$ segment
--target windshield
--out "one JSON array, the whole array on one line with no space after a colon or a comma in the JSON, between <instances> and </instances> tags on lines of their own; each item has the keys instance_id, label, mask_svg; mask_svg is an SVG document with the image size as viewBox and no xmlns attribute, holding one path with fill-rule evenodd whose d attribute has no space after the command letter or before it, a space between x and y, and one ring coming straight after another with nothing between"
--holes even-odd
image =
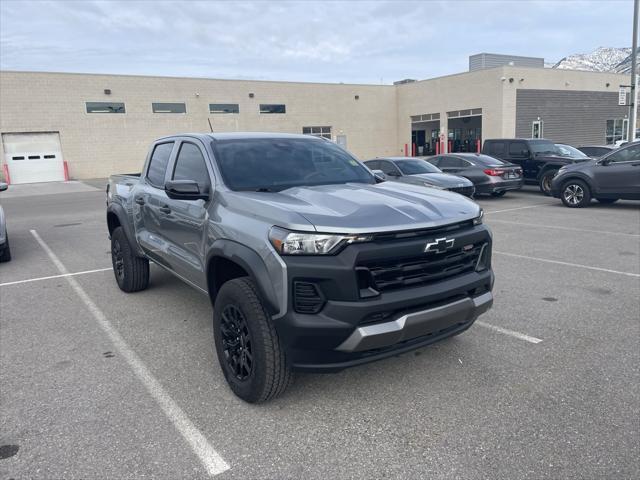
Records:
<instances>
[{"instance_id":1,"label":"windshield","mask_svg":"<svg viewBox=\"0 0 640 480\"><path fill-rule=\"evenodd\" d=\"M220 140L213 143L214 153L226 185L233 190L278 191L297 186L307 186L331 184L342 184L350 182L373 184L375 180L371 173L346 151L335 144L325 141L313 139L263 138L259 139L244 139Z\"/></svg>"},{"instance_id":2,"label":"windshield","mask_svg":"<svg viewBox=\"0 0 640 480\"><path fill-rule=\"evenodd\" d=\"M427 161L419 160L397 160L394 162L404 175L409 175L429 173L441 173L441 170Z\"/></svg>"},{"instance_id":3,"label":"windshield","mask_svg":"<svg viewBox=\"0 0 640 480\"><path fill-rule=\"evenodd\" d=\"M534 140L530 141L529 140L530 148L534 154L550 154L561 155L560 150L556 146L556 145L549 141L543 140Z\"/></svg>"},{"instance_id":4,"label":"windshield","mask_svg":"<svg viewBox=\"0 0 640 480\"><path fill-rule=\"evenodd\" d=\"M560 144L556 144L556 146L559 150L562 156L566 156L572 158L589 158L584 153L574 147L568 145Z\"/></svg>"}]
</instances>

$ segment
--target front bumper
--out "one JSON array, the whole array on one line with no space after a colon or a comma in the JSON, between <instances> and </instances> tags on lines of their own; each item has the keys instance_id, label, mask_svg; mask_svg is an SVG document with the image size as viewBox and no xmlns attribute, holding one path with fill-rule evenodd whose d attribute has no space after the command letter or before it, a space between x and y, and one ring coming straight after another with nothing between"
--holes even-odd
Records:
<instances>
[{"instance_id":1,"label":"front bumper","mask_svg":"<svg viewBox=\"0 0 640 480\"><path fill-rule=\"evenodd\" d=\"M469 328L476 318L491 307L494 276L490 266L491 235L486 227L478 226L451 235L461 247L471 244L483 244L486 248L486 268L467 269L462 272L428 282L399 286L394 284L374 294L360 285L358 277L358 266L380 258L405 258L423 251L430 237L373 242L367 244L351 245L338 255L327 257L284 257L287 267L289 289L287 313L273 322L285 348L291 365L295 370L316 371L338 371L345 368L378 360L420 347L457 334ZM296 285L301 282L315 285L322 297L322 308L315 313L302 313L296 306ZM433 262L427 254L422 253L427 259L427 265ZM406 269L413 270L413 264ZM389 285L386 275L383 279Z\"/></svg>"},{"instance_id":2,"label":"front bumper","mask_svg":"<svg viewBox=\"0 0 640 480\"><path fill-rule=\"evenodd\" d=\"M471 323L481 314L487 311L493 303L493 297L490 291L475 297L467 297L439 306L406 314L392 321L366 326L359 327L343 342L335 350L347 352L356 352L382 348L413 339L445 331L453 326Z\"/></svg>"}]
</instances>

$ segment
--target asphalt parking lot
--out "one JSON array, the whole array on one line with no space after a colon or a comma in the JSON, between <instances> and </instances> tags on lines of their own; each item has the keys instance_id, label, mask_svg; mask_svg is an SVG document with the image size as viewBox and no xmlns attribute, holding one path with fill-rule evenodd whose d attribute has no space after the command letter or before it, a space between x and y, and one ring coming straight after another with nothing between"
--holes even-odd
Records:
<instances>
[{"instance_id":1,"label":"asphalt parking lot","mask_svg":"<svg viewBox=\"0 0 640 480\"><path fill-rule=\"evenodd\" d=\"M210 478L417 478L511 479L522 478L640 478L640 201L572 210L530 188L495 199L479 199L494 234L495 306L464 334L415 352L331 375L300 374L284 396L259 407L243 403L228 390L213 351L209 299L153 266L149 290L128 295L119 291L111 271L104 213L104 191L81 183L64 193L0 195L8 220L13 260L0 266L0 445L16 445L18 453L0 460L0 478Z\"/></svg>"}]
</instances>

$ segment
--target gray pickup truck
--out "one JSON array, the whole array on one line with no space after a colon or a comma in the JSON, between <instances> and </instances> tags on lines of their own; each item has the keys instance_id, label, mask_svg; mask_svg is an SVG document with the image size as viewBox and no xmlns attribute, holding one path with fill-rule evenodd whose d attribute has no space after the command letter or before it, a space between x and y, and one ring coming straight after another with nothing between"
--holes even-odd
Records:
<instances>
[{"instance_id":1,"label":"gray pickup truck","mask_svg":"<svg viewBox=\"0 0 640 480\"><path fill-rule=\"evenodd\" d=\"M213 307L213 338L220 366L232 391L245 401L259 403L283 393L294 370L330 372L385 358L461 333L492 305L491 232L482 223L483 212L477 204L456 193L383 181L342 148L325 139L291 134L231 133L223 134L183 134L159 139L151 146L142 174L111 176L107 189L107 219L115 280L124 292L142 291L149 285L149 260L167 270L209 297Z\"/></svg>"}]
</instances>

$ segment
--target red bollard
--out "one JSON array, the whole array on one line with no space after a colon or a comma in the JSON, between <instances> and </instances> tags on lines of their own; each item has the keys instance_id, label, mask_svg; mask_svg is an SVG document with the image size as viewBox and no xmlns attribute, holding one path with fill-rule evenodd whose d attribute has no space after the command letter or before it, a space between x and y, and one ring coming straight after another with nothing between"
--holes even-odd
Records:
<instances>
[{"instance_id":1,"label":"red bollard","mask_svg":"<svg viewBox=\"0 0 640 480\"><path fill-rule=\"evenodd\" d=\"M405 156L408 156L408 144L405 143L404 148L404 152Z\"/></svg>"},{"instance_id":2,"label":"red bollard","mask_svg":"<svg viewBox=\"0 0 640 480\"><path fill-rule=\"evenodd\" d=\"M416 155L416 144L414 143L412 143L412 156L415 157Z\"/></svg>"},{"instance_id":3,"label":"red bollard","mask_svg":"<svg viewBox=\"0 0 640 480\"><path fill-rule=\"evenodd\" d=\"M10 185L11 184L9 172L8 167L7 163L3 164L3 170L5 181L6 183Z\"/></svg>"},{"instance_id":4,"label":"red bollard","mask_svg":"<svg viewBox=\"0 0 640 480\"><path fill-rule=\"evenodd\" d=\"M477 153L480 153L481 149L481 143L480 139L477 139L476 143L477 149Z\"/></svg>"},{"instance_id":5,"label":"red bollard","mask_svg":"<svg viewBox=\"0 0 640 480\"><path fill-rule=\"evenodd\" d=\"M448 142L448 153L451 153L453 149L452 148L453 143L450 139Z\"/></svg>"},{"instance_id":6,"label":"red bollard","mask_svg":"<svg viewBox=\"0 0 640 480\"><path fill-rule=\"evenodd\" d=\"M68 165L67 161L65 161L63 162L64 176L64 180L67 181L69 180Z\"/></svg>"},{"instance_id":7,"label":"red bollard","mask_svg":"<svg viewBox=\"0 0 640 480\"><path fill-rule=\"evenodd\" d=\"M438 140L435 145L435 151L436 155L439 155L440 151L440 143Z\"/></svg>"}]
</instances>

